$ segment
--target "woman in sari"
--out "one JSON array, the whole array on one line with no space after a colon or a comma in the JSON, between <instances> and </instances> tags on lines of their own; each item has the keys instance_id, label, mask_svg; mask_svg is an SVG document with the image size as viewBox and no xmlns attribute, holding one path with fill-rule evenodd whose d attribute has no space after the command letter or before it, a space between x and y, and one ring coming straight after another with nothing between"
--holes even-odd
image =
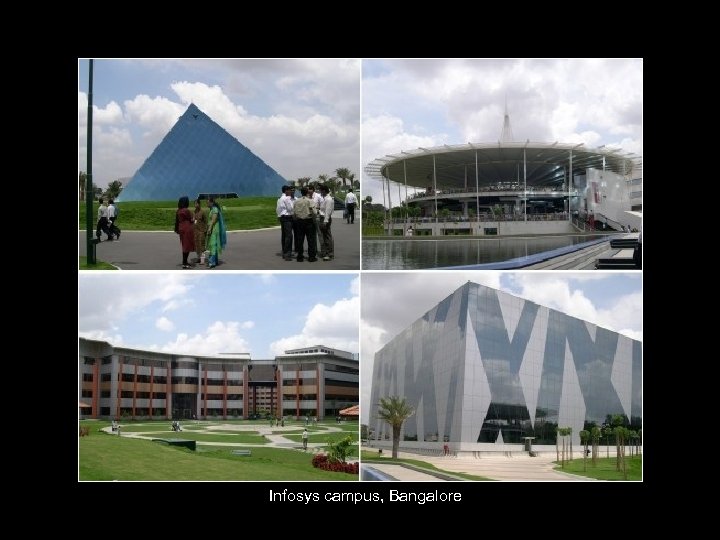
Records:
<instances>
[{"instance_id":1,"label":"woman in sari","mask_svg":"<svg viewBox=\"0 0 720 540\"><path fill-rule=\"evenodd\" d=\"M176 213L175 228L175 232L179 234L182 250L182 269L189 269L188 258L190 252L195 250L194 242L193 217L189 209L189 200L187 196L182 196L178 202L178 209Z\"/></svg>"},{"instance_id":2,"label":"woman in sari","mask_svg":"<svg viewBox=\"0 0 720 540\"><path fill-rule=\"evenodd\" d=\"M208 200L208 206L210 210L209 217L209 223L207 237L207 248L210 253L208 263L208 268L213 268L219 263L219 256L226 245L227 241L226 231L222 213L219 206L212 196Z\"/></svg>"},{"instance_id":3,"label":"woman in sari","mask_svg":"<svg viewBox=\"0 0 720 540\"><path fill-rule=\"evenodd\" d=\"M194 223L194 238L195 250L198 256L198 263L201 259L203 250L204 251L206 244L206 238L208 227L208 221L206 212L202 209L200 200L195 200Z\"/></svg>"}]
</instances>

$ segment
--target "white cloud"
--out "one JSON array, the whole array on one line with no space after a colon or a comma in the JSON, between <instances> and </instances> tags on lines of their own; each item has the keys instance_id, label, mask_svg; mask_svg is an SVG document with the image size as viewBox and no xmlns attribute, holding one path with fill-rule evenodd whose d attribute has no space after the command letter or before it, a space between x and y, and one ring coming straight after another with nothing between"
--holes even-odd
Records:
<instances>
[{"instance_id":1,"label":"white cloud","mask_svg":"<svg viewBox=\"0 0 720 540\"><path fill-rule=\"evenodd\" d=\"M360 298L356 296L349 299L343 299L336 301L333 305L317 304L311 309L306 318L302 332L296 335L282 338L270 344L270 349L273 354L281 354L290 349L319 344L352 352L358 352L358 337Z\"/></svg>"},{"instance_id":2,"label":"white cloud","mask_svg":"<svg viewBox=\"0 0 720 540\"><path fill-rule=\"evenodd\" d=\"M264 285L272 285L278 282L275 274L269 273L259 273L257 274L253 274L253 277L260 280Z\"/></svg>"},{"instance_id":3,"label":"white cloud","mask_svg":"<svg viewBox=\"0 0 720 540\"><path fill-rule=\"evenodd\" d=\"M161 346L155 346L155 349L164 352L204 355L211 355L223 352L231 353L250 352L249 343L240 335L239 331L242 327L241 323L234 321L215 321L203 332L190 336L185 333L179 333L174 341L168 342Z\"/></svg>"},{"instance_id":4,"label":"white cloud","mask_svg":"<svg viewBox=\"0 0 720 540\"><path fill-rule=\"evenodd\" d=\"M124 320L129 314L142 309L156 302L164 302L166 306L174 301L178 301L191 293L193 287L188 276L171 273L165 275L151 274L114 276L110 277L102 274L84 274L78 285L79 319L78 324L80 332L88 332L109 331L115 322Z\"/></svg>"},{"instance_id":5,"label":"white cloud","mask_svg":"<svg viewBox=\"0 0 720 540\"><path fill-rule=\"evenodd\" d=\"M358 275L351 281L350 288L351 293L354 297L360 294L360 276Z\"/></svg>"},{"instance_id":6,"label":"white cloud","mask_svg":"<svg viewBox=\"0 0 720 540\"><path fill-rule=\"evenodd\" d=\"M122 107L115 100L100 108L94 108L94 179L99 186L121 177L132 176L192 102L287 179L332 172L343 165L359 174L359 103L360 85L359 60L320 60L135 61L158 73L169 72L184 74L185 78L171 81L168 74L167 94L152 97L138 88L137 93L122 100ZM83 91L78 93L79 141L78 163L80 169L85 170L87 97ZM203 82L206 76L218 82Z\"/></svg>"},{"instance_id":7,"label":"white cloud","mask_svg":"<svg viewBox=\"0 0 720 540\"><path fill-rule=\"evenodd\" d=\"M641 60L610 59L532 60L478 60L449 59L445 60L416 60L368 61L369 66L363 79L363 166L376 158L423 146L497 141L501 133L506 98L515 140L581 142L589 146L616 145L642 156L643 65ZM364 177L363 195L371 195L375 201L382 201L381 185Z\"/></svg>"},{"instance_id":8,"label":"white cloud","mask_svg":"<svg viewBox=\"0 0 720 540\"><path fill-rule=\"evenodd\" d=\"M169 332L173 331L176 328L173 322L164 316L157 319L155 323L155 327L162 331Z\"/></svg>"},{"instance_id":9,"label":"white cloud","mask_svg":"<svg viewBox=\"0 0 720 540\"><path fill-rule=\"evenodd\" d=\"M240 324L240 328L243 329L251 329L255 327L255 322L253 321L245 321Z\"/></svg>"}]
</instances>

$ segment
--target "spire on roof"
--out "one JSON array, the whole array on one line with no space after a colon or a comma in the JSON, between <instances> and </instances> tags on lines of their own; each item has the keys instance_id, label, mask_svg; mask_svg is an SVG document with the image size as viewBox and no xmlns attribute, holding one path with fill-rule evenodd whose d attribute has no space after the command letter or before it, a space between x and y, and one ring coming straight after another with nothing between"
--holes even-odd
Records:
<instances>
[{"instance_id":1,"label":"spire on roof","mask_svg":"<svg viewBox=\"0 0 720 540\"><path fill-rule=\"evenodd\" d=\"M505 96L505 105L504 122L501 134L500 142L513 142L514 140L512 129L510 123L509 115L507 105L507 96Z\"/></svg>"}]
</instances>

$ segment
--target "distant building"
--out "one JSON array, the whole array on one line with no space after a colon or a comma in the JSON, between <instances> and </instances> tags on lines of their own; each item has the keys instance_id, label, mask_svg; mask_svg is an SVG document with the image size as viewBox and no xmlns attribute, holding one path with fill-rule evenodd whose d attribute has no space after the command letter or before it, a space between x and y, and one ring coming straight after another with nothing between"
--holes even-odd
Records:
<instances>
[{"instance_id":1,"label":"distant building","mask_svg":"<svg viewBox=\"0 0 720 540\"><path fill-rule=\"evenodd\" d=\"M238 197L251 196L279 196L281 186L287 182L278 173L203 112L195 104L191 104L186 111L125 186L119 197L120 201L155 200L175 200L184 195L193 199L202 194L233 194Z\"/></svg>"},{"instance_id":2,"label":"distant building","mask_svg":"<svg viewBox=\"0 0 720 540\"><path fill-rule=\"evenodd\" d=\"M81 410L81 418L182 419L188 418L213 419L244 418L263 413L294 418L335 416L339 410L358 403L359 373L357 357L351 353L320 345L287 351L273 359L252 359L248 353L219 354L208 356L182 355L116 347L107 342L79 338L79 400L92 406Z\"/></svg>"}]
</instances>

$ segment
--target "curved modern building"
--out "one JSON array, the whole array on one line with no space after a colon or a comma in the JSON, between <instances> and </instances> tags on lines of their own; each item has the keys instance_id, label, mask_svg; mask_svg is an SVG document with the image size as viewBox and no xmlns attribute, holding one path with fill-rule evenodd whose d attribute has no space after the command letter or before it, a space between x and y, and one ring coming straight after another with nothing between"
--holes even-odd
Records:
<instances>
[{"instance_id":1,"label":"curved modern building","mask_svg":"<svg viewBox=\"0 0 720 540\"><path fill-rule=\"evenodd\" d=\"M577 232L572 226L573 217L581 224L588 215L592 220L618 230L622 226L640 229L642 205L642 164L640 156L607 147L588 148L583 144L565 144L557 142L513 142L507 113L501 141L490 143L472 143L415 149L377 158L366 166L365 173L382 182L384 203L388 209L404 201L410 209L415 234L466 234L479 235ZM401 234L409 219L395 219L387 225L389 234Z\"/></svg>"},{"instance_id":2,"label":"curved modern building","mask_svg":"<svg viewBox=\"0 0 720 540\"><path fill-rule=\"evenodd\" d=\"M297 418L306 416L335 417L339 410L358 403L358 358L351 353L320 345L287 351L273 359L252 359L248 353L203 356L181 355L111 346L108 342L79 338L79 397L81 418L130 419L210 419L249 418L257 413Z\"/></svg>"},{"instance_id":3,"label":"curved modern building","mask_svg":"<svg viewBox=\"0 0 720 540\"><path fill-rule=\"evenodd\" d=\"M232 196L276 196L286 181L276 171L203 112L193 103L188 108L123 189L118 199L122 201L176 200L184 195L194 199L201 195Z\"/></svg>"},{"instance_id":4,"label":"curved modern building","mask_svg":"<svg viewBox=\"0 0 720 540\"><path fill-rule=\"evenodd\" d=\"M416 412L405 422L401 435L401 450L439 449L445 441L457 452L499 451L520 450L527 439L554 451L557 427L572 427L573 441L579 445L579 431L604 424L611 415L622 414L633 429L640 429L642 422L642 347L640 342L566 314L479 284L468 282L396 336L375 354L369 424L375 445L392 444L392 428L376 416L380 398L393 395L404 397Z\"/></svg>"}]
</instances>

